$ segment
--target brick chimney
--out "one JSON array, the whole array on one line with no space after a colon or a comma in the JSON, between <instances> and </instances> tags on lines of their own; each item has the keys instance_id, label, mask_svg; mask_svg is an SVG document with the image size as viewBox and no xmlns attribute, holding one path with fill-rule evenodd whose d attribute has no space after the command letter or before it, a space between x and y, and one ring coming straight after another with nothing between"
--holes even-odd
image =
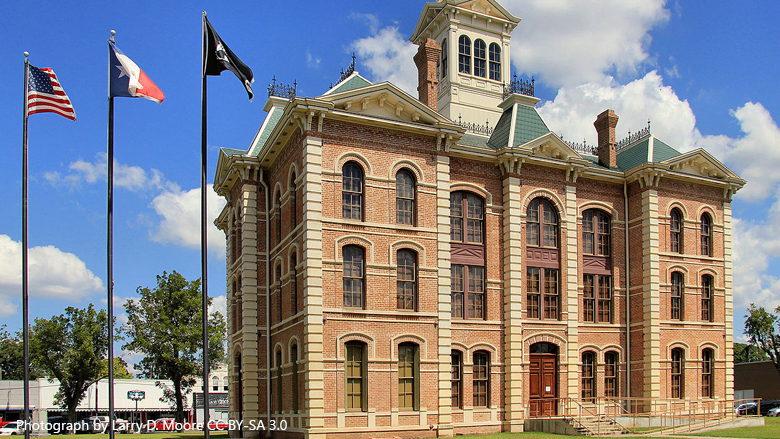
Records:
<instances>
[{"instance_id":1,"label":"brick chimney","mask_svg":"<svg viewBox=\"0 0 780 439\"><path fill-rule=\"evenodd\" d=\"M613 110L609 109L598 115L594 123L598 136L598 160L601 165L612 168L617 167L617 163L616 158L617 154L616 149L615 128L618 121L618 117Z\"/></svg>"},{"instance_id":2,"label":"brick chimney","mask_svg":"<svg viewBox=\"0 0 780 439\"><path fill-rule=\"evenodd\" d=\"M419 101L425 104L434 110L438 112L438 82L437 65L439 57L441 53L441 48L434 39L428 38L425 42L420 45L417 53L414 57L414 61L418 69L418 83Z\"/></svg>"}]
</instances>

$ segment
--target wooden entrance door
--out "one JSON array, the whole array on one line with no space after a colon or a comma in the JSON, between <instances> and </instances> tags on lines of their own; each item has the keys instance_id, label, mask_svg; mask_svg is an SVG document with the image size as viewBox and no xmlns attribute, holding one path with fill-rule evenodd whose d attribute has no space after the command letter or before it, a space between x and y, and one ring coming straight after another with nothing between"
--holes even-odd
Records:
<instances>
[{"instance_id":1,"label":"wooden entrance door","mask_svg":"<svg viewBox=\"0 0 780 439\"><path fill-rule=\"evenodd\" d=\"M530 415L533 417L555 416L557 413L557 355L553 354L530 354L530 389L529 393L530 405Z\"/></svg>"}]
</instances>

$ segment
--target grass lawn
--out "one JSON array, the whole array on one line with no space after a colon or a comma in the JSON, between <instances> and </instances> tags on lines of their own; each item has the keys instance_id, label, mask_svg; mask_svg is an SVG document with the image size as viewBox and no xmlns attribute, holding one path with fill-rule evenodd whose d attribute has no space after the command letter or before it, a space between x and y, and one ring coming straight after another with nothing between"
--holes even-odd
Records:
<instances>
[{"instance_id":1,"label":"grass lawn","mask_svg":"<svg viewBox=\"0 0 780 439\"><path fill-rule=\"evenodd\" d=\"M722 437L737 438L775 439L780 438L780 418L770 417L765 417L765 426L735 428L712 431L704 433L692 434L685 434L691 436Z\"/></svg>"},{"instance_id":2,"label":"grass lawn","mask_svg":"<svg viewBox=\"0 0 780 439\"><path fill-rule=\"evenodd\" d=\"M162 432L146 434L115 434L115 439L191 439L204 438L203 432L193 431L191 432ZM107 439L109 434L78 434L76 435L56 435L52 436L52 439L57 438L65 439L67 437L71 437L74 439ZM211 432L209 436L210 438L219 439L225 439L229 436L227 432Z\"/></svg>"}]
</instances>

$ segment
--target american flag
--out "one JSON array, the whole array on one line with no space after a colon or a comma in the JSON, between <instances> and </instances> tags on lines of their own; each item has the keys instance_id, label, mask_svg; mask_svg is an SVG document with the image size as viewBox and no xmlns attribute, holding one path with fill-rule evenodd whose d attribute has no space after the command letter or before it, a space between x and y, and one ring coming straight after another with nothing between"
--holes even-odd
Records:
<instances>
[{"instance_id":1,"label":"american flag","mask_svg":"<svg viewBox=\"0 0 780 439\"><path fill-rule=\"evenodd\" d=\"M37 113L48 112L53 112L72 120L76 120L76 116L71 103L68 97L62 88L58 80L56 75L51 68L39 68L29 65L27 100L28 115Z\"/></svg>"}]
</instances>

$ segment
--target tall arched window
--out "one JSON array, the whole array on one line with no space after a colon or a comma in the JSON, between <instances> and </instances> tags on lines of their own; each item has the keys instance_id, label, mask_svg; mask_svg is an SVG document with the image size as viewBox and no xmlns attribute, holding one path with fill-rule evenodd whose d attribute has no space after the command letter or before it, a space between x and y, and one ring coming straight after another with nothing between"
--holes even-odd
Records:
<instances>
[{"instance_id":1,"label":"tall arched window","mask_svg":"<svg viewBox=\"0 0 780 439\"><path fill-rule=\"evenodd\" d=\"M277 245L281 244L282 238L282 222L281 199L281 195L278 191L274 201L274 211L276 230L276 243Z\"/></svg>"},{"instance_id":2,"label":"tall arched window","mask_svg":"<svg viewBox=\"0 0 780 439\"><path fill-rule=\"evenodd\" d=\"M618 353L613 351L605 353L605 361L604 386L605 397L619 397L618 371Z\"/></svg>"},{"instance_id":3,"label":"tall arched window","mask_svg":"<svg viewBox=\"0 0 780 439\"><path fill-rule=\"evenodd\" d=\"M218 377L217 376L213 376L211 382L212 380L212 390L215 391L219 391L219 385L220 381Z\"/></svg>"},{"instance_id":4,"label":"tall arched window","mask_svg":"<svg viewBox=\"0 0 780 439\"><path fill-rule=\"evenodd\" d=\"M536 198L530 202L526 214L526 242L528 247L526 288L527 300L526 305L527 317L541 319L558 319L560 298L559 285L559 271L560 265L558 244L559 224L557 212L550 202L542 198Z\"/></svg>"},{"instance_id":5,"label":"tall arched window","mask_svg":"<svg viewBox=\"0 0 780 439\"><path fill-rule=\"evenodd\" d=\"M401 343L398 348L398 405L400 409L418 410L419 406L419 353L418 346L413 343Z\"/></svg>"},{"instance_id":6,"label":"tall arched window","mask_svg":"<svg viewBox=\"0 0 780 439\"><path fill-rule=\"evenodd\" d=\"M290 260L290 282L291 286L290 291L291 301L292 315L298 314L298 297L297 266L298 262L297 253L292 253Z\"/></svg>"},{"instance_id":7,"label":"tall arched window","mask_svg":"<svg viewBox=\"0 0 780 439\"><path fill-rule=\"evenodd\" d=\"M364 248L357 246L349 245L343 247L343 306L347 308L364 308L364 303L365 274L364 253Z\"/></svg>"},{"instance_id":8,"label":"tall arched window","mask_svg":"<svg viewBox=\"0 0 780 439\"><path fill-rule=\"evenodd\" d=\"M233 283L233 294L231 307L232 315L232 325L233 333L238 332L239 325L238 316L238 299L239 291L235 280Z\"/></svg>"},{"instance_id":9,"label":"tall arched window","mask_svg":"<svg viewBox=\"0 0 780 439\"><path fill-rule=\"evenodd\" d=\"M583 401L588 402L594 401L596 396L596 386L595 382L596 378L596 367L595 354L591 351L582 353L581 389L581 393Z\"/></svg>"},{"instance_id":10,"label":"tall arched window","mask_svg":"<svg viewBox=\"0 0 780 439\"><path fill-rule=\"evenodd\" d=\"M241 254L242 250L242 212L240 199L236 204L234 214L234 224L233 257L233 261L235 262Z\"/></svg>"},{"instance_id":11,"label":"tall arched window","mask_svg":"<svg viewBox=\"0 0 780 439\"><path fill-rule=\"evenodd\" d=\"M469 74L471 73L471 40L467 36L463 35L459 37L459 72Z\"/></svg>"},{"instance_id":12,"label":"tall arched window","mask_svg":"<svg viewBox=\"0 0 780 439\"><path fill-rule=\"evenodd\" d=\"M671 275L671 292L670 315L671 319L676 320L684 320L683 305L683 275L679 272L673 272Z\"/></svg>"},{"instance_id":13,"label":"tall arched window","mask_svg":"<svg viewBox=\"0 0 780 439\"><path fill-rule=\"evenodd\" d=\"M486 77L486 46L485 42L480 39L476 39L474 45L474 75L482 77Z\"/></svg>"},{"instance_id":14,"label":"tall arched window","mask_svg":"<svg viewBox=\"0 0 780 439\"><path fill-rule=\"evenodd\" d=\"M451 310L453 318L466 318L485 319L485 255L484 236L485 228L484 223L485 211L483 199L471 193L465 192L453 192L450 197L451 281L452 306Z\"/></svg>"},{"instance_id":15,"label":"tall arched window","mask_svg":"<svg viewBox=\"0 0 780 439\"><path fill-rule=\"evenodd\" d=\"M415 212L416 184L413 175L407 170L400 170L396 176L396 222L399 224L410 225L414 225L415 221Z\"/></svg>"},{"instance_id":16,"label":"tall arched window","mask_svg":"<svg viewBox=\"0 0 780 439\"><path fill-rule=\"evenodd\" d=\"M364 191L363 173L361 168L353 162L349 162L343 167L342 176L342 217L346 219L362 220L363 191Z\"/></svg>"},{"instance_id":17,"label":"tall arched window","mask_svg":"<svg viewBox=\"0 0 780 439\"><path fill-rule=\"evenodd\" d=\"M490 403L490 354L485 351L475 351L473 358L473 407L488 407Z\"/></svg>"},{"instance_id":18,"label":"tall arched window","mask_svg":"<svg viewBox=\"0 0 780 439\"><path fill-rule=\"evenodd\" d=\"M583 268L584 272L583 303L584 307L583 314L584 321L598 323L610 323L612 318L612 274L611 251L611 217L601 210L591 209L583 212Z\"/></svg>"},{"instance_id":19,"label":"tall arched window","mask_svg":"<svg viewBox=\"0 0 780 439\"><path fill-rule=\"evenodd\" d=\"M712 398L714 385L713 377L714 367L714 351L708 347L702 350L702 375L701 379L702 387L702 397L707 398Z\"/></svg>"},{"instance_id":20,"label":"tall arched window","mask_svg":"<svg viewBox=\"0 0 780 439\"><path fill-rule=\"evenodd\" d=\"M366 355L366 344L355 341L350 341L345 344L346 356L346 362L345 366L346 372L346 409L352 411L367 411L367 378Z\"/></svg>"},{"instance_id":21,"label":"tall arched window","mask_svg":"<svg viewBox=\"0 0 780 439\"><path fill-rule=\"evenodd\" d=\"M298 382L299 378L298 375L298 348L296 343L291 346L291 354L292 371L291 375L292 383L292 391L291 389L292 397L292 405L293 413L298 413L299 407Z\"/></svg>"},{"instance_id":22,"label":"tall arched window","mask_svg":"<svg viewBox=\"0 0 780 439\"><path fill-rule=\"evenodd\" d=\"M276 274L277 290L277 296L278 318L278 322L281 322L283 319L283 307L284 303L282 290L282 268L280 262L276 267L275 276Z\"/></svg>"},{"instance_id":23,"label":"tall arched window","mask_svg":"<svg viewBox=\"0 0 780 439\"><path fill-rule=\"evenodd\" d=\"M397 254L397 308L400 310L415 310L416 306L417 286L417 254L409 250L400 250Z\"/></svg>"},{"instance_id":24,"label":"tall arched window","mask_svg":"<svg viewBox=\"0 0 780 439\"><path fill-rule=\"evenodd\" d=\"M443 39L441 47L442 49L441 56L440 71L440 75L439 79L442 80L447 77L448 71L448 58L447 39Z\"/></svg>"},{"instance_id":25,"label":"tall arched window","mask_svg":"<svg viewBox=\"0 0 780 439\"><path fill-rule=\"evenodd\" d=\"M702 291L701 302L701 319L704 321L713 321L714 314L713 309L713 277L709 275L703 275L701 279L701 287Z\"/></svg>"},{"instance_id":26,"label":"tall arched window","mask_svg":"<svg viewBox=\"0 0 780 439\"><path fill-rule=\"evenodd\" d=\"M489 47L489 79L497 81L501 81L501 49L499 45L495 43L491 43Z\"/></svg>"},{"instance_id":27,"label":"tall arched window","mask_svg":"<svg viewBox=\"0 0 780 439\"><path fill-rule=\"evenodd\" d=\"M683 253L683 217L679 208L675 208L671 210L670 223L670 252Z\"/></svg>"},{"instance_id":28,"label":"tall arched window","mask_svg":"<svg viewBox=\"0 0 780 439\"><path fill-rule=\"evenodd\" d=\"M706 212L701 216L700 233L701 255L708 256L712 256L712 220L710 215Z\"/></svg>"},{"instance_id":29,"label":"tall arched window","mask_svg":"<svg viewBox=\"0 0 780 439\"><path fill-rule=\"evenodd\" d=\"M460 408L462 407L462 352L455 350L451 350L451 407Z\"/></svg>"},{"instance_id":30,"label":"tall arched window","mask_svg":"<svg viewBox=\"0 0 780 439\"><path fill-rule=\"evenodd\" d=\"M241 330L243 326L243 302L242 281L242 277L240 274L237 279L237 317L238 329Z\"/></svg>"},{"instance_id":31,"label":"tall arched window","mask_svg":"<svg viewBox=\"0 0 780 439\"><path fill-rule=\"evenodd\" d=\"M277 387L276 398L276 406L274 412L281 413L283 404L283 384L282 361L282 355L281 350L276 352L276 363L277 367L276 380Z\"/></svg>"},{"instance_id":32,"label":"tall arched window","mask_svg":"<svg viewBox=\"0 0 780 439\"><path fill-rule=\"evenodd\" d=\"M599 210L592 209L583 212L583 253L588 255L605 256L610 256L611 250L611 219L609 215Z\"/></svg>"},{"instance_id":33,"label":"tall arched window","mask_svg":"<svg viewBox=\"0 0 780 439\"><path fill-rule=\"evenodd\" d=\"M684 398L685 391L684 389L685 385L684 378L684 361L685 361L683 348L676 348L671 350L671 397L680 399Z\"/></svg>"},{"instance_id":34,"label":"tall arched window","mask_svg":"<svg viewBox=\"0 0 780 439\"><path fill-rule=\"evenodd\" d=\"M297 212L297 196L296 177L294 173L290 177L289 187L290 193L289 203L290 207L291 223L293 230L298 223Z\"/></svg>"}]
</instances>

